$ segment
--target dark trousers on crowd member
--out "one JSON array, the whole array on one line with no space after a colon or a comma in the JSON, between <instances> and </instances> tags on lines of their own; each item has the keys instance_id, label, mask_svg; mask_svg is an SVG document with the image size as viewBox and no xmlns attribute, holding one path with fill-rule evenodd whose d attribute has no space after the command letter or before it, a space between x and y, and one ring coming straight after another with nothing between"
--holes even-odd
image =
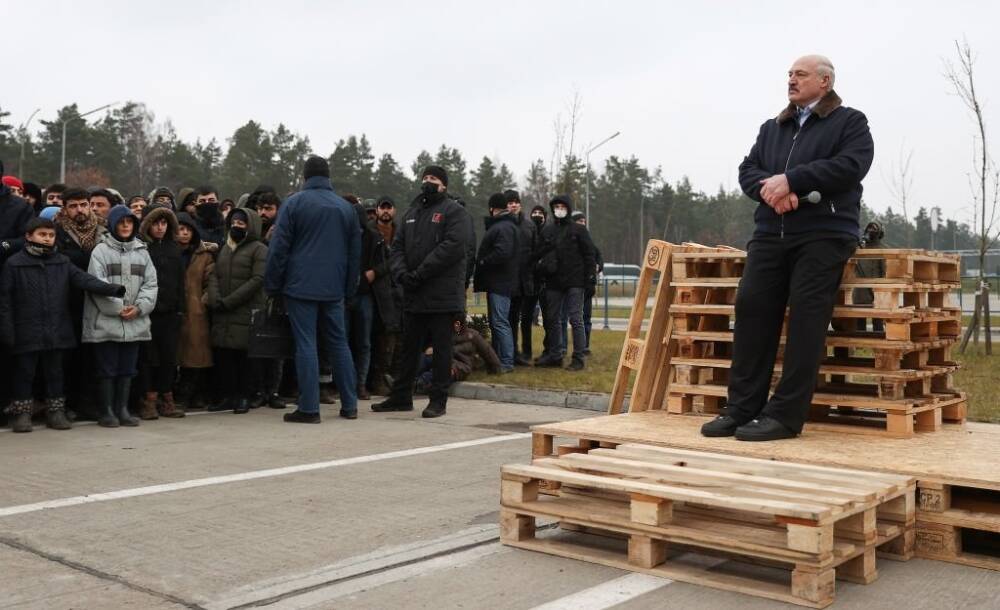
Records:
<instances>
[{"instance_id":1,"label":"dark trousers on crowd member","mask_svg":"<svg viewBox=\"0 0 1000 610\"><path fill-rule=\"evenodd\" d=\"M546 289L543 308L543 321L545 329L544 350L543 357L562 359L564 355L565 347L562 342L562 310L565 304L568 319L572 330L573 346L572 359L582 361L586 347L586 336L583 321L583 309L584 289L581 287L562 290Z\"/></svg>"},{"instance_id":2,"label":"dark trousers on crowd member","mask_svg":"<svg viewBox=\"0 0 1000 610\"><path fill-rule=\"evenodd\" d=\"M36 351L17 354L12 357L13 367L7 370L11 373L13 400L23 401L33 399L33 390L37 372L41 369L41 377L44 381L44 394L46 399L51 400L64 397L63 354L62 350L50 350L48 351Z\"/></svg>"},{"instance_id":3,"label":"dark trousers on crowd member","mask_svg":"<svg viewBox=\"0 0 1000 610\"><path fill-rule=\"evenodd\" d=\"M154 313L150 315L151 327L151 341L143 343L140 352L140 368L139 385L141 392L173 393L177 371L177 352L182 318L177 312L169 313Z\"/></svg>"},{"instance_id":4,"label":"dark trousers on crowd member","mask_svg":"<svg viewBox=\"0 0 1000 610\"><path fill-rule=\"evenodd\" d=\"M512 298L510 309L510 324L514 340L514 350L515 356L520 355L525 359L531 359L533 350L532 339L532 328L535 307L538 301L538 295L522 295Z\"/></svg>"},{"instance_id":5,"label":"dark trousers on crowd member","mask_svg":"<svg viewBox=\"0 0 1000 610\"><path fill-rule=\"evenodd\" d=\"M319 396L320 370L317 340L329 356L332 374L340 392L342 412L349 413L356 412L357 405L356 382L357 378L351 353L348 344L344 300L326 301L304 300L286 297L286 307L294 336L296 353L295 361L299 388L298 411L306 413L319 413Z\"/></svg>"},{"instance_id":6,"label":"dark trousers on crowd member","mask_svg":"<svg viewBox=\"0 0 1000 610\"><path fill-rule=\"evenodd\" d=\"M256 387L256 376L250 365L246 350L225 348L214 348L213 355L215 365L214 376L224 399L232 400L249 399L252 395Z\"/></svg>"},{"instance_id":7,"label":"dark trousers on crowd member","mask_svg":"<svg viewBox=\"0 0 1000 610\"><path fill-rule=\"evenodd\" d=\"M417 313L407 312L404 317L404 329L400 369L391 389L390 400L404 404L412 402L413 386L424 350L429 343L433 350L432 365L432 377L428 392L431 403L446 406L451 377L451 368L453 352L454 322L459 313Z\"/></svg>"},{"instance_id":8,"label":"dark trousers on crowd member","mask_svg":"<svg viewBox=\"0 0 1000 610\"><path fill-rule=\"evenodd\" d=\"M374 300L370 293L356 295L349 304L347 314L347 321L350 349L354 360L358 387L366 385L372 354L372 346L371 341L374 310Z\"/></svg>"},{"instance_id":9,"label":"dark trousers on crowd member","mask_svg":"<svg viewBox=\"0 0 1000 610\"><path fill-rule=\"evenodd\" d=\"M736 296L733 356L728 389L727 414L743 424L763 414L776 420L792 431L801 431L808 414L821 362L826 353L825 339L845 264L857 248L857 239L843 234L806 234L779 236L755 236L748 246L747 262ZM772 397L768 397L786 306L788 310L788 327L781 378Z\"/></svg>"},{"instance_id":10,"label":"dark trousers on crowd member","mask_svg":"<svg viewBox=\"0 0 1000 610\"><path fill-rule=\"evenodd\" d=\"M137 370L138 357L140 350L140 342L119 342L107 341L92 344L96 374L98 378L106 379L117 378L126 378L130 379L136 376Z\"/></svg>"},{"instance_id":11,"label":"dark trousers on crowd member","mask_svg":"<svg viewBox=\"0 0 1000 610\"><path fill-rule=\"evenodd\" d=\"M387 384L386 375L394 379L398 374L400 358L402 352L401 345L401 333L382 329L380 332L375 332L374 347L372 355L372 364L370 378L373 391L380 390L384 391Z\"/></svg>"}]
</instances>

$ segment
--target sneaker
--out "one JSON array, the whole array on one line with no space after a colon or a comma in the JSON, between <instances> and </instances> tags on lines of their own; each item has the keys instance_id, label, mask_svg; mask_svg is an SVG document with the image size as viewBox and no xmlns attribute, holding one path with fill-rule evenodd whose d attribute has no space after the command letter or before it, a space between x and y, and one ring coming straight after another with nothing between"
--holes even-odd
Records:
<instances>
[{"instance_id":1,"label":"sneaker","mask_svg":"<svg viewBox=\"0 0 1000 610\"><path fill-rule=\"evenodd\" d=\"M352 411L348 411L340 410L339 415L340 417L346 419L353 420L357 419L358 415L356 410Z\"/></svg>"},{"instance_id":2,"label":"sneaker","mask_svg":"<svg viewBox=\"0 0 1000 610\"><path fill-rule=\"evenodd\" d=\"M321 423L320 415L318 412L314 413L305 413L297 409L293 412L284 414L283 421L287 423L302 423L317 424Z\"/></svg>"},{"instance_id":3,"label":"sneaker","mask_svg":"<svg viewBox=\"0 0 1000 610\"><path fill-rule=\"evenodd\" d=\"M371 405L371 410L375 412L392 412L411 411L413 410L413 406L412 402L406 403L402 403L395 401L391 398Z\"/></svg>"},{"instance_id":4,"label":"sneaker","mask_svg":"<svg viewBox=\"0 0 1000 610\"><path fill-rule=\"evenodd\" d=\"M422 411L422 418L434 418L442 416L446 414L446 405L441 403L432 402Z\"/></svg>"},{"instance_id":5,"label":"sneaker","mask_svg":"<svg viewBox=\"0 0 1000 610\"><path fill-rule=\"evenodd\" d=\"M788 428L777 420L765 415L762 415L757 418L739 427L735 432L735 436L737 440L746 441L767 441L793 438L799 435L798 433Z\"/></svg>"},{"instance_id":6,"label":"sneaker","mask_svg":"<svg viewBox=\"0 0 1000 610\"><path fill-rule=\"evenodd\" d=\"M286 409L286 404L280 397L277 393L272 393L268 398L267 402L267 406L272 409Z\"/></svg>"},{"instance_id":7,"label":"sneaker","mask_svg":"<svg viewBox=\"0 0 1000 610\"><path fill-rule=\"evenodd\" d=\"M726 437L733 436L740 425L738 421L727 415L720 415L713 420L704 424L701 428L701 435L708 437Z\"/></svg>"}]
</instances>

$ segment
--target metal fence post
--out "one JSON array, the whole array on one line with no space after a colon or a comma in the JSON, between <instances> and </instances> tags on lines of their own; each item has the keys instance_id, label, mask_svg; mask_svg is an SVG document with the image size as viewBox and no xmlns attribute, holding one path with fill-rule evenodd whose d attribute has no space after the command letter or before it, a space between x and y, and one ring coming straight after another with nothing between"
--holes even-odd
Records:
<instances>
[{"instance_id":1,"label":"metal fence post","mask_svg":"<svg viewBox=\"0 0 1000 610\"><path fill-rule=\"evenodd\" d=\"M609 306L608 283L608 279L605 275L604 280L604 330L610 330L609 321Z\"/></svg>"}]
</instances>

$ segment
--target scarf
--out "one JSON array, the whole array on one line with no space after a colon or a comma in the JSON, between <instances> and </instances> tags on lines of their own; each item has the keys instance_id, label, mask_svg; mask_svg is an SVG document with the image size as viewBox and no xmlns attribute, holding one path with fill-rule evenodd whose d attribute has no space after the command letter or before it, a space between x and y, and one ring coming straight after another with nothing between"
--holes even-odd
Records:
<instances>
[{"instance_id":1,"label":"scarf","mask_svg":"<svg viewBox=\"0 0 1000 610\"><path fill-rule=\"evenodd\" d=\"M91 252L97 244L98 236L98 228L101 224L101 220L92 212L88 214L86 223L81 226L60 212L56 218L57 224L73 238L80 246L84 252Z\"/></svg>"}]
</instances>

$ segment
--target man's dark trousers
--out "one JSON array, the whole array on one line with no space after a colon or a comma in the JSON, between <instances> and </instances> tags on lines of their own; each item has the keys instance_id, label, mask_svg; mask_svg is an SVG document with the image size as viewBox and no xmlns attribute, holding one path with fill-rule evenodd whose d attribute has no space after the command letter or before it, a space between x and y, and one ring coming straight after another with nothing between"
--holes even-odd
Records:
<instances>
[{"instance_id":1,"label":"man's dark trousers","mask_svg":"<svg viewBox=\"0 0 1000 610\"><path fill-rule=\"evenodd\" d=\"M586 335L583 320L583 310L584 288L573 287L560 291L549 289L545 290L543 323L545 327L544 348L543 355L560 359L564 358L566 346L562 344L563 325L562 310L566 308L568 320L572 330L573 349L572 356L573 360L583 361L586 342Z\"/></svg>"},{"instance_id":2,"label":"man's dark trousers","mask_svg":"<svg viewBox=\"0 0 1000 610\"><path fill-rule=\"evenodd\" d=\"M390 400L395 403L404 404L412 403L413 386L423 352L429 343L433 350L432 371L432 382L427 392L431 403L446 405L451 378L451 368L453 352L454 322L459 313L422 313L406 312L404 319L404 330L400 368L391 389Z\"/></svg>"},{"instance_id":3,"label":"man's dark trousers","mask_svg":"<svg viewBox=\"0 0 1000 610\"><path fill-rule=\"evenodd\" d=\"M734 350L730 375L726 413L742 424L762 414L775 419L791 430L800 432L808 414L821 361L826 353L825 339L845 264L857 247L857 239L845 234L832 233L820 235L812 234L776 236L755 236L748 247L747 263L737 293L735 312ZM786 341L781 378L773 396L767 400L787 302L789 310L788 335Z\"/></svg>"}]
</instances>

